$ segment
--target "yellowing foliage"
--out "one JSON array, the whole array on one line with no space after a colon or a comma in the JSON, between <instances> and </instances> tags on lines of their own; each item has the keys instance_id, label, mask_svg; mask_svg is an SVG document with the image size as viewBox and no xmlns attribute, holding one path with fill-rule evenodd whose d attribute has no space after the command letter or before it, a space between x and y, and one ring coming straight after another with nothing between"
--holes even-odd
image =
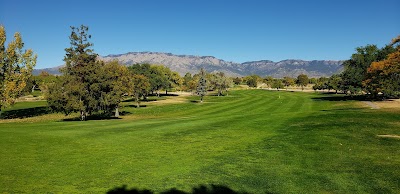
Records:
<instances>
[{"instance_id":1,"label":"yellowing foliage","mask_svg":"<svg viewBox=\"0 0 400 194\"><path fill-rule=\"evenodd\" d=\"M369 68L367 69L368 77L363 83L366 87L373 95L377 95L380 92L387 94L398 93L400 88L400 47L397 47L397 51L388 55L387 59L377 62L373 62ZM400 36L392 40L392 44L400 42Z\"/></svg>"},{"instance_id":2,"label":"yellowing foliage","mask_svg":"<svg viewBox=\"0 0 400 194\"><path fill-rule=\"evenodd\" d=\"M14 35L14 39L9 43L7 48L5 47L6 37L6 32L4 26L0 26L0 112L2 107L6 107L13 104L16 98L20 96L22 92L26 85L27 80L31 75L32 70L36 63L37 56L33 52L31 49L23 50L24 43L23 42L20 33L16 32Z\"/></svg>"}]
</instances>

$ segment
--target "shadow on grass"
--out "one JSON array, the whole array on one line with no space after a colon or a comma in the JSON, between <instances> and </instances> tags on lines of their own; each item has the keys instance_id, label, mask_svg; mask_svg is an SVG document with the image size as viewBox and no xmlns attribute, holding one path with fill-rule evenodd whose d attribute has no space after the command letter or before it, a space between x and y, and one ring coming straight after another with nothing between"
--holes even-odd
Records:
<instances>
[{"instance_id":1,"label":"shadow on grass","mask_svg":"<svg viewBox=\"0 0 400 194\"><path fill-rule=\"evenodd\" d=\"M226 186L214 185L212 185L208 187L204 185L199 185L201 186L194 187L191 192L187 192L179 190L174 188L164 191L160 192L162 194L247 194L247 192L239 192L232 189ZM146 189L140 190L135 188L131 189L127 189L127 185L124 185L120 187L117 187L107 192L107 194L153 194L154 192L150 190ZM270 192L265 192L268 193Z\"/></svg>"},{"instance_id":2,"label":"shadow on grass","mask_svg":"<svg viewBox=\"0 0 400 194\"><path fill-rule=\"evenodd\" d=\"M96 120L118 120L122 118L117 117L102 115L90 115L92 116L87 116L85 121ZM64 121L81 121L81 117L76 117L72 118L68 118L61 120Z\"/></svg>"},{"instance_id":3,"label":"shadow on grass","mask_svg":"<svg viewBox=\"0 0 400 194\"><path fill-rule=\"evenodd\" d=\"M137 105L127 105L124 107L129 107L138 108ZM139 105L139 109L141 107L147 107L147 105Z\"/></svg>"},{"instance_id":4,"label":"shadow on grass","mask_svg":"<svg viewBox=\"0 0 400 194\"><path fill-rule=\"evenodd\" d=\"M44 106L40 107L29 108L13 110L6 111L1 114L0 119L19 119L32 117L39 116L51 113L52 112L48 107Z\"/></svg>"},{"instance_id":5,"label":"shadow on grass","mask_svg":"<svg viewBox=\"0 0 400 194\"><path fill-rule=\"evenodd\" d=\"M343 94L337 94L334 92L323 92L322 95L326 95L325 96L312 98L313 100L317 100L336 101L346 101L350 100L355 101L393 101L393 99L398 99L396 98L387 98L382 95L376 96L375 97L371 95L367 94L361 95L356 95L352 96Z\"/></svg>"},{"instance_id":6,"label":"shadow on grass","mask_svg":"<svg viewBox=\"0 0 400 194\"><path fill-rule=\"evenodd\" d=\"M342 95L338 96L334 95L336 96L327 96L317 97L311 98L316 101L320 100L327 101L349 101L347 100L356 101L363 101L372 100L367 96L348 96ZM326 93L326 95L332 95L327 93Z\"/></svg>"},{"instance_id":7,"label":"shadow on grass","mask_svg":"<svg viewBox=\"0 0 400 194\"><path fill-rule=\"evenodd\" d=\"M163 100L165 99L143 99L145 100L141 99L140 102L149 102L154 101ZM127 100L123 100L123 102L136 102L136 100L134 99L125 99Z\"/></svg>"}]
</instances>

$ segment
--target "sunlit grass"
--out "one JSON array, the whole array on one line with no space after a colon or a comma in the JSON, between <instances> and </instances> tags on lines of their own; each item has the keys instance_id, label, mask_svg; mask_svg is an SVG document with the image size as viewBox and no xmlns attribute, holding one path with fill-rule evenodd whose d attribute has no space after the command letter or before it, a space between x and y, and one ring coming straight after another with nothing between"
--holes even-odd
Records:
<instances>
[{"instance_id":1,"label":"sunlit grass","mask_svg":"<svg viewBox=\"0 0 400 194\"><path fill-rule=\"evenodd\" d=\"M186 103L171 104L167 103L141 103L147 107L135 108L134 102L125 102L123 110L126 114L117 120L63 121L64 115L52 113L20 119L18 123L7 120L1 120L0 127L0 192L23 193L27 192L40 193L72 193L76 192L89 193L103 193L118 186L125 184L131 187L161 191L174 187L188 191L193 187L202 184L218 184L253 193L263 193L267 191L277 193L398 193L400 176L400 140L392 138L380 138L379 134L399 134L400 113L395 111L373 110L360 106L358 102L321 100L322 94L252 90L237 90L224 97L207 96L204 103L197 103L198 97L188 95ZM42 102L35 104L24 103L15 105L14 110L44 106Z\"/></svg>"}]
</instances>

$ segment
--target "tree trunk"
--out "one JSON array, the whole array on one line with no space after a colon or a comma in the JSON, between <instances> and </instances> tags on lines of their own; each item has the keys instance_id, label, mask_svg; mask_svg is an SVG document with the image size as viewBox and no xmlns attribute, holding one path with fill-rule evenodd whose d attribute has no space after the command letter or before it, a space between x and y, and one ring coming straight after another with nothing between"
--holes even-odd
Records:
<instances>
[{"instance_id":1,"label":"tree trunk","mask_svg":"<svg viewBox=\"0 0 400 194\"><path fill-rule=\"evenodd\" d=\"M119 115L119 111L118 106L116 106L115 111L115 115L113 116L117 117L121 116Z\"/></svg>"},{"instance_id":2,"label":"tree trunk","mask_svg":"<svg viewBox=\"0 0 400 194\"><path fill-rule=\"evenodd\" d=\"M34 84L32 88L32 94L34 92L35 86Z\"/></svg>"},{"instance_id":3,"label":"tree trunk","mask_svg":"<svg viewBox=\"0 0 400 194\"><path fill-rule=\"evenodd\" d=\"M203 96L201 96L201 103L203 103Z\"/></svg>"},{"instance_id":4,"label":"tree trunk","mask_svg":"<svg viewBox=\"0 0 400 194\"><path fill-rule=\"evenodd\" d=\"M86 119L86 113L83 111L81 111L81 121L85 121Z\"/></svg>"},{"instance_id":5,"label":"tree trunk","mask_svg":"<svg viewBox=\"0 0 400 194\"><path fill-rule=\"evenodd\" d=\"M165 91L166 95L168 95L168 91L167 90Z\"/></svg>"}]
</instances>

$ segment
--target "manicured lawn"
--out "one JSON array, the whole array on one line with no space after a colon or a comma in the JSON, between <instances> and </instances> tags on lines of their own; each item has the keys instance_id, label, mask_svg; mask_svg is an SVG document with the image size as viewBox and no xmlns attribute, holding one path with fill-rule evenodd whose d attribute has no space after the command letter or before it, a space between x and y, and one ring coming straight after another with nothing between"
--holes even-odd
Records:
<instances>
[{"instance_id":1,"label":"manicured lawn","mask_svg":"<svg viewBox=\"0 0 400 194\"><path fill-rule=\"evenodd\" d=\"M190 191L192 187L202 184L213 184L224 185L234 190L255 193L271 192L276 193L400 193L400 140L393 138L380 138L379 134L400 134L400 112L361 108L359 101L331 101L322 94L294 92L253 90L237 90L224 97L207 96L204 103L191 102L198 98L189 97L187 103L157 105L155 102L138 109L133 107L134 102L126 102L122 119L79 121L60 121L59 114L44 113L40 117L46 116L55 119L32 120L0 121L0 193L103 193L125 183L130 188L149 189L157 192L172 188ZM43 106L40 102L33 106L27 102L16 106L13 110ZM36 117L33 113L25 117Z\"/></svg>"}]
</instances>

